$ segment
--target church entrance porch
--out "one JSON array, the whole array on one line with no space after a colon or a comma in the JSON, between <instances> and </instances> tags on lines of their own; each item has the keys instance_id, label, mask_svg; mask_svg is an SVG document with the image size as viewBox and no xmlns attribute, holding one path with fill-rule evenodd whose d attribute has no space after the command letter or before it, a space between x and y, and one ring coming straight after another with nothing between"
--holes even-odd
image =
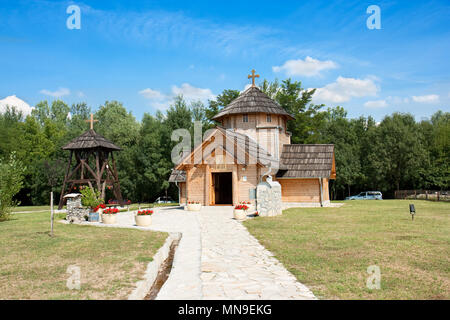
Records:
<instances>
[{"instance_id":1,"label":"church entrance porch","mask_svg":"<svg viewBox=\"0 0 450 320\"><path fill-rule=\"evenodd\" d=\"M211 200L212 205L233 205L233 189L232 176L232 172L216 172L212 174L212 186L211 184L212 192L212 202Z\"/></svg>"}]
</instances>

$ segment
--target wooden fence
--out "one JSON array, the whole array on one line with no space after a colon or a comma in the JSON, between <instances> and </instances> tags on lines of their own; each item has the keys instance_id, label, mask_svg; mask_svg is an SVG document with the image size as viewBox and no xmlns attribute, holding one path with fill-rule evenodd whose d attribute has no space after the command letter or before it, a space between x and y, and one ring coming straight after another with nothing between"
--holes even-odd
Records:
<instances>
[{"instance_id":1,"label":"wooden fence","mask_svg":"<svg viewBox=\"0 0 450 320\"><path fill-rule=\"evenodd\" d=\"M398 199L414 199L421 200L442 201L450 201L450 195L449 191L426 190L397 190L399 191L395 191L395 198Z\"/></svg>"}]
</instances>

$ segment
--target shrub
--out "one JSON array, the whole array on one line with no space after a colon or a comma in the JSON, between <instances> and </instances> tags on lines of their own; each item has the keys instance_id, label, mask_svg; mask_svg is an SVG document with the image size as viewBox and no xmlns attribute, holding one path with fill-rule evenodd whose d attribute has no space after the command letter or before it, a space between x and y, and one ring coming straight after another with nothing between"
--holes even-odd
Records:
<instances>
[{"instance_id":1,"label":"shrub","mask_svg":"<svg viewBox=\"0 0 450 320\"><path fill-rule=\"evenodd\" d=\"M80 189L82 196L82 202L83 206L89 207L93 209L100 205L104 203L104 201L100 196L100 191L93 189L95 188L85 187L81 187Z\"/></svg>"},{"instance_id":2,"label":"shrub","mask_svg":"<svg viewBox=\"0 0 450 320\"><path fill-rule=\"evenodd\" d=\"M13 208L19 204L18 202L14 200L14 196L21 190L23 184L24 172L25 169L20 161L16 159L14 151L10 156L8 161L2 160L0 158L0 221L4 221L9 219L12 208Z\"/></svg>"}]
</instances>

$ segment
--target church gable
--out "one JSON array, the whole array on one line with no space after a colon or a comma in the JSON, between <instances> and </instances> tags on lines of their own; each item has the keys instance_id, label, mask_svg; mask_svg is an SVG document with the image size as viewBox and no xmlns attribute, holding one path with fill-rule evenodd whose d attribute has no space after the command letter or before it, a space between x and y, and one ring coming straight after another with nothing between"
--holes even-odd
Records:
<instances>
[{"instance_id":1,"label":"church gable","mask_svg":"<svg viewBox=\"0 0 450 320\"><path fill-rule=\"evenodd\" d=\"M245 165L254 164L258 164L262 166L270 166L275 167L279 165L276 159L255 141L250 137L232 130L227 130L217 126L216 129L196 148L177 165L175 169L180 170L186 165L205 164L230 164L232 163Z\"/></svg>"}]
</instances>

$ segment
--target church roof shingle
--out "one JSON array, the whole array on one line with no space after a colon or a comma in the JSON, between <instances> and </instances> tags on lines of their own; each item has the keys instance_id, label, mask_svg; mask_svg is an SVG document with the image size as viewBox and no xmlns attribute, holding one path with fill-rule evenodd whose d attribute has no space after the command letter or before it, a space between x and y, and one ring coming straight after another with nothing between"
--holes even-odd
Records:
<instances>
[{"instance_id":1,"label":"church roof shingle","mask_svg":"<svg viewBox=\"0 0 450 320\"><path fill-rule=\"evenodd\" d=\"M242 93L235 99L211 119L216 120L221 118L226 115L237 114L258 113L262 113L283 115L293 119L294 117L285 110L277 103L268 96L257 87L250 87Z\"/></svg>"},{"instance_id":2,"label":"church roof shingle","mask_svg":"<svg viewBox=\"0 0 450 320\"><path fill-rule=\"evenodd\" d=\"M330 178L333 174L334 148L334 144L284 144L280 160L280 167L276 178Z\"/></svg>"},{"instance_id":3,"label":"church roof shingle","mask_svg":"<svg viewBox=\"0 0 450 320\"><path fill-rule=\"evenodd\" d=\"M168 180L170 182L185 182L186 180L186 171L182 170L172 170L171 174Z\"/></svg>"}]
</instances>

